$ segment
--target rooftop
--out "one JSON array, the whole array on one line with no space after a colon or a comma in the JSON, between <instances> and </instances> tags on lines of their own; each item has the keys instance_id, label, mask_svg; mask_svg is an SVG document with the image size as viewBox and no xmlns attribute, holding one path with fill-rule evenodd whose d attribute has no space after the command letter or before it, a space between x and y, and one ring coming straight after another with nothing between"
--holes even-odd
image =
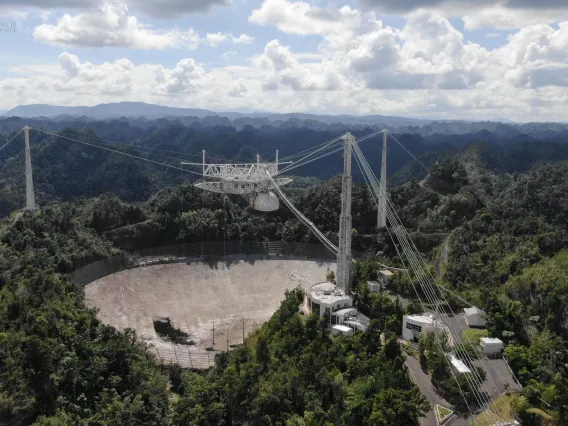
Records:
<instances>
[{"instance_id":1,"label":"rooftop","mask_svg":"<svg viewBox=\"0 0 568 426\"><path fill-rule=\"evenodd\" d=\"M486 313L482 310L474 306L475 307L468 308L464 308L464 312L466 316L479 315L485 315Z\"/></svg>"},{"instance_id":2,"label":"rooftop","mask_svg":"<svg viewBox=\"0 0 568 426\"><path fill-rule=\"evenodd\" d=\"M342 325L334 325L332 328L342 332L350 332L353 330L350 327Z\"/></svg>"},{"instance_id":3,"label":"rooftop","mask_svg":"<svg viewBox=\"0 0 568 426\"><path fill-rule=\"evenodd\" d=\"M450 356L450 360L453 366L458 372L463 373L471 373L471 371L464 363L464 362L456 358L455 355L451 354Z\"/></svg>"},{"instance_id":4,"label":"rooftop","mask_svg":"<svg viewBox=\"0 0 568 426\"><path fill-rule=\"evenodd\" d=\"M346 295L344 291L339 288L334 284L330 282L323 282L325 283L320 283L313 286L308 290L308 294L312 300L316 300L320 303L331 304L348 299L350 299L350 296Z\"/></svg>"},{"instance_id":5,"label":"rooftop","mask_svg":"<svg viewBox=\"0 0 568 426\"><path fill-rule=\"evenodd\" d=\"M486 337L482 337L481 339L480 337L480 342L482 342L486 344L503 344L503 341L497 338Z\"/></svg>"},{"instance_id":6,"label":"rooftop","mask_svg":"<svg viewBox=\"0 0 568 426\"><path fill-rule=\"evenodd\" d=\"M406 316L403 316L411 321L425 323L430 323L430 324L434 322L434 318L432 314L426 314L424 315L404 315Z\"/></svg>"},{"instance_id":7,"label":"rooftop","mask_svg":"<svg viewBox=\"0 0 568 426\"><path fill-rule=\"evenodd\" d=\"M393 274L393 272L389 270L385 269L383 269L379 271L382 274L388 276L392 276Z\"/></svg>"},{"instance_id":8,"label":"rooftop","mask_svg":"<svg viewBox=\"0 0 568 426\"><path fill-rule=\"evenodd\" d=\"M348 308L343 308L333 312L332 314L335 315L342 315L354 311L356 315L357 313L357 309L353 307L346 307Z\"/></svg>"}]
</instances>

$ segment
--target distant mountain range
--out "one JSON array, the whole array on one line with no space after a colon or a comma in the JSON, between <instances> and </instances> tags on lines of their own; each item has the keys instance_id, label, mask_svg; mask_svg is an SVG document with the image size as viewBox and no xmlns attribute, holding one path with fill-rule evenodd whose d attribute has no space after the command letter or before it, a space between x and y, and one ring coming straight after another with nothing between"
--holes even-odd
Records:
<instances>
[{"instance_id":1,"label":"distant mountain range","mask_svg":"<svg viewBox=\"0 0 568 426\"><path fill-rule=\"evenodd\" d=\"M434 120L378 115L363 116L341 115L323 115L296 113L285 114L262 112L238 112L230 111L220 112L202 109L170 107L139 102L120 102L90 106L56 106L45 104L20 105L3 113L5 117L17 116L23 118L32 118L41 117L52 118L64 116L71 118L84 116L95 119L104 119L125 117L130 118L144 117L150 118L196 117L201 118L209 116L220 116L234 119L242 117L257 118L265 118L272 121L295 119L306 120L314 120L325 124L342 123L348 125L375 125L379 123L386 125L422 125L430 123Z\"/></svg>"}]
</instances>

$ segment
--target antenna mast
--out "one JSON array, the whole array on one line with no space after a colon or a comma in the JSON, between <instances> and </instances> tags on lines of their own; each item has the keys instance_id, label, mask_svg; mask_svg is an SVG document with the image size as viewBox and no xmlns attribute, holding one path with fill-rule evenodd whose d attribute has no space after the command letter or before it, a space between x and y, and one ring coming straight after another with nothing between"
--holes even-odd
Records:
<instances>
[{"instance_id":1,"label":"antenna mast","mask_svg":"<svg viewBox=\"0 0 568 426\"><path fill-rule=\"evenodd\" d=\"M31 162L31 158L29 140L29 127L25 125L24 129L25 143L25 164L26 186L26 210L33 211L36 209L35 204L35 200L33 184L33 180Z\"/></svg>"},{"instance_id":2,"label":"antenna mast","mask_svg":"<svg viewBox=\"0 0 568 426\"><path fill-rule=\"evenodd\" d=\"M382 229L386 227L386 185L387 175L386 171L387 165L387 130L383 130L383 135L382 159L381 166L381 176L379 184L379 197L378 201L377 224L378 228Z\"/></svg>"},{"instance_id":3,"label":"antenna mast","mask_svg":"<svg viewBox=\"0 0 568 426\"><path fill-rule=\"evenodd\" d=\"M351 168L352 146L355 139L350 133L346 133L343 137L344 141L344 170L342 180L342 193L339 238L339 250L337 258L337 286L347 294L349 290L351 278L351 248L352 226L351 206L352 182Z\"/></svg>"}]
</instances>

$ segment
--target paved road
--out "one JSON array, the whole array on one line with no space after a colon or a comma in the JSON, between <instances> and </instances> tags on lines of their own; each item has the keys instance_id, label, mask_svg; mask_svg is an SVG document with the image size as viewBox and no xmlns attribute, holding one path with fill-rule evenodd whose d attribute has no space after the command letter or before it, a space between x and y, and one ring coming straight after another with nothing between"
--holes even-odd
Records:
<instances>
[{"instance_id":1,"label":"paved road","mask_svg":"<svg viewBox=\"0 0 568 426\"><path fill-rule=\"evenodd\" d=\"M452 405L450 404L436 392L431 382L430 376L423 372L419 362L416 358L409 356L408 355L405 362L408 368L410 376L430 404L432 408L427 414L425 418L420 418L420 426L437 426L437 421L433 409L436 404L452 409ZM444 426L466 426L468 421L455 415L451 419L444 424Z\"/></svg>"},{"instance_id":2,"label":"paved road","mask_svg":"<svg viewBox=\"0 0 568 426\"><path fill-rule=\"evenodd\" d=\"M455 337L456 341L453 344L457 344L462 342L461 336L463 331L469 328L466 323L463 311L461 313L457 313L453 316L442 314L445 318L443 319L444 323L448 323L456 334ZM454 337L452 334L452 338Z\"/></svg>"},{"instance_id":3,"label":"paved road","mask_svg":"<svg viewBox=\"0 0 568 426\"><path fill-rule=\"evenodd\" d=\"M505 392L506 390L505 384L509 383L509 391L521 391L520 387L515 380L511 372L503 359L491 359L481 358L483 359L474 361L474 364L482 367L488 373L484 385L486 390L491 393L491 397L494 399L501 393Z\"/></svg>"},{"instance_id":4,"label":"paved road","mask_svg":"<svg viewBox=\"0 0 568 426\"><path fill-rule=\"evenodd\" d=\"M408 356L406 359L406 364L409 369L410 376L430 404L432 408L427 414L425 418L421 418L420 421L421 426L437 426L437 423L433 408L435 404L442 405L446 407L451 407L448 403L436 393L431 383L430 377L422 371L419 361L415 357Z\"/></svg>"}]
</instances>

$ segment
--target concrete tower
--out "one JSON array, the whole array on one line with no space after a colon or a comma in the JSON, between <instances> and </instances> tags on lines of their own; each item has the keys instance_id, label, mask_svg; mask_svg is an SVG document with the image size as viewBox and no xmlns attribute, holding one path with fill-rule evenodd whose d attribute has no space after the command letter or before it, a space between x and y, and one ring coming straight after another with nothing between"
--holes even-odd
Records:
<instances>
[{"instance_id":1,"label":"concrete tower","mask_svg":"<svg viewBox=\"0 0 568 426\"><path fill-rule=\"evenodd\" d=\"M377 226L382 229L386 227L386 180L387 180L386 176L387 161L386 163L387 153L387 132L385 129L383 133L382 162L381 163L381 176L380 181L378 205L377 222Z\"/></svg>"},{"instance_id":2,"label":"concrete tower","mask_svg":"<svg viewBox=\"0 0 568 426\"><path fill-rule=\"evenodd\" d=\"M347 294L351 283L351 265L352 261L351 250L352 224L351 208L352 190L351 160L352 154L352 145L355 139L350 133L346 133L343 137L344 141L344 171L342 179L342 188L341 211L339 233L339 249L337 259L337 286Z\"/></svg>"},{"instance_id":3,"label":"concrete tower","mask_svg":"<svg viewBox=\"0 0 568 426\"><path fill-rule=\"evenodd\" d=\"M33 180L31 162L30 148L29 141L29 127L25 125L24 129L25 143L25 163L26 185L26 209L31 211L35 211L35 200L33 184Z\"/></svg>"}]
</instances>

